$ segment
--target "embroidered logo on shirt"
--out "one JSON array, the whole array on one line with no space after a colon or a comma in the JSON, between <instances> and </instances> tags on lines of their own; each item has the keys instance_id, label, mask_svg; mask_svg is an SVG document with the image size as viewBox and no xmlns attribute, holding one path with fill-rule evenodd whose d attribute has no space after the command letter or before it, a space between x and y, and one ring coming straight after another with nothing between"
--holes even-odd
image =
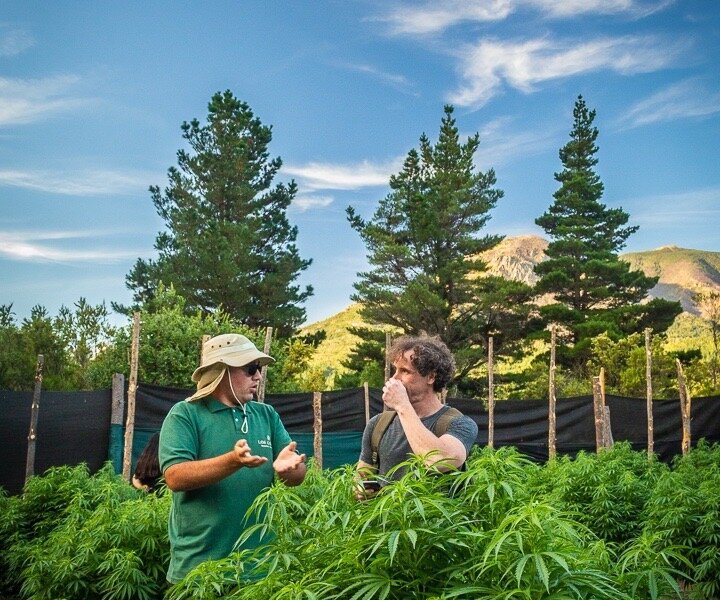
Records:
<instances>
[{"instance_id":1,"label":"embroidered logo on shirt","mask_svg":"<svg viewBox=\"0 0 720 600\"><path fill-rule=\"evenodd\" d=\"M259 439L257 442L258 445L262 447L268 448L272 448L271 438L269 434L268 436L267 434L266 439Z\"/></svg>"}]
</instances>

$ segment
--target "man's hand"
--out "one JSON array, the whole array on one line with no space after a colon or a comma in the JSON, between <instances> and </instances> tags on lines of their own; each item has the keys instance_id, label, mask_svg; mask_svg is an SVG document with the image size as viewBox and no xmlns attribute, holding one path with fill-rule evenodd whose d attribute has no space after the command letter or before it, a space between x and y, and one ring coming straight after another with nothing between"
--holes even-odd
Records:
<instances>
[{"instance_id":1,"label":"man's hand","mask_svg":"<svg viewBox=\"0 0 720 600\"><path fill-rule=\"evenodd\" d=\"M390 378L384 383L382 400L389 409L397 411L402 407L410 404L409 396L405 387L398 379Z\"/></svg>"},{"instance_id":2,"label":"man's hand","mask_svg":"<svg viewBox=\"0 0 720 600\"><path fill-rule=\"evenodd\" d=\"M296 470L304 463L306 458L305 454L298 454L295 452L297 444L295 441L291 441L286 447L282 449L273 463L274 470L281 476L286 475Z\"/></svg>"},{"instance_id":3,"label":"man's hand","mask_svg":"<svg viewBox=\"0 0 720 600\"><path fill-rule=\"evenodd\" d=\"M240 466L252 468L257 467L265 463L268 459L264 457L252 454L249 445L245 439L241 439L236 442L233 450L236 458L240 465Z\"/></svg>"}]
</instances>

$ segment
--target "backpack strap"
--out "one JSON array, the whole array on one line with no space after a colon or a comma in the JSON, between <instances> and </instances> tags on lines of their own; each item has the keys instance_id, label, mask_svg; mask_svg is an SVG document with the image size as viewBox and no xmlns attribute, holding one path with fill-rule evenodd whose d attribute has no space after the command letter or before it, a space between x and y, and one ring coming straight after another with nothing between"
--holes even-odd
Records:
<instances>
[{"instance_id":1,"label":"backpack strap","mask_svg":"<svg viewBox=\"0 0 720 600\"><path fill-rule=\"evenodd\" d=\"M385 410L380 416L376 422L371 437L372 463L373 468L377 470L379 466L378 450L380 442L387 429L392 421L396 417L396 412L392 410Z\"/></svg>"},{"instance_id":2,"label":"backpack strap","mask_svg":"<svg viewBox=\"0 0 720 600\"><path fill-rule=\"evenodd\" d=\"M433 431L437 437L440 437L446 433L452 421L459 417L464 416L460 411L452 407L448 407L448 409L438 418Z\"/></svg>"},{"instance_id":3,"label":"backpack strap","mask_svg":"<svg viewBox=\"0 0 720 600\"><path fill-rule=\"evenodd\" d=\"M376 422L371 437L372 467L377 470L379 466L378 451L380 442L387 429L395 417L397 412L391 410L386 410L380 416ZM460 411L452 407L448 407L448 409L438 418L433 429L433 433L439 438L446 433L452 421L459 417L463 416Z\"/></svg>"}]
</instances>

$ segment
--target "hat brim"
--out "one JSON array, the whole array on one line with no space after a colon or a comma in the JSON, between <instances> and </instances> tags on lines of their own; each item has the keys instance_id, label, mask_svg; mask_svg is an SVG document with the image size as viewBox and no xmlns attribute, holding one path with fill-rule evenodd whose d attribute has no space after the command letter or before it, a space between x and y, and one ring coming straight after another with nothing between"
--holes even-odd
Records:
<instances>
[{"instance_id":1,"label":"hat brim","mask_svg":"<svg viewBox=\"0 0 720 600\"><path fill-rule=\"evenodd\" d=\"M236 355L230 354L219 358L212 363L197 368L193 373L191 378L193 382L197 383L200 379L204 371L217 364L223 364L229 367L241 367L253 363L257 363L264 366L276 361L272 357L257 350L253 351L245 351Z\"/></svg>"}]
</instances>

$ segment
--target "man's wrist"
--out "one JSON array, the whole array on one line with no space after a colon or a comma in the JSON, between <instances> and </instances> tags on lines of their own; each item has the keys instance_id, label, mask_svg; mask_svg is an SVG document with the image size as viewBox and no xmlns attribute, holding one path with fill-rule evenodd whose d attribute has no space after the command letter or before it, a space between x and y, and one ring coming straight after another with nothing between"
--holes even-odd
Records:
<instances>
[{"instance_id":1,"label":"man's wrist","mask_svg":"<svg viewBox=\"0 0 720 600\"><path fill-rule=\"evenodd\" d=\"M412 406L409 401L407 402L401 403L398 407L394 409L398 416L402 418L410 414L414 414L415 412Z\"/></svg>"}]
</instances>

